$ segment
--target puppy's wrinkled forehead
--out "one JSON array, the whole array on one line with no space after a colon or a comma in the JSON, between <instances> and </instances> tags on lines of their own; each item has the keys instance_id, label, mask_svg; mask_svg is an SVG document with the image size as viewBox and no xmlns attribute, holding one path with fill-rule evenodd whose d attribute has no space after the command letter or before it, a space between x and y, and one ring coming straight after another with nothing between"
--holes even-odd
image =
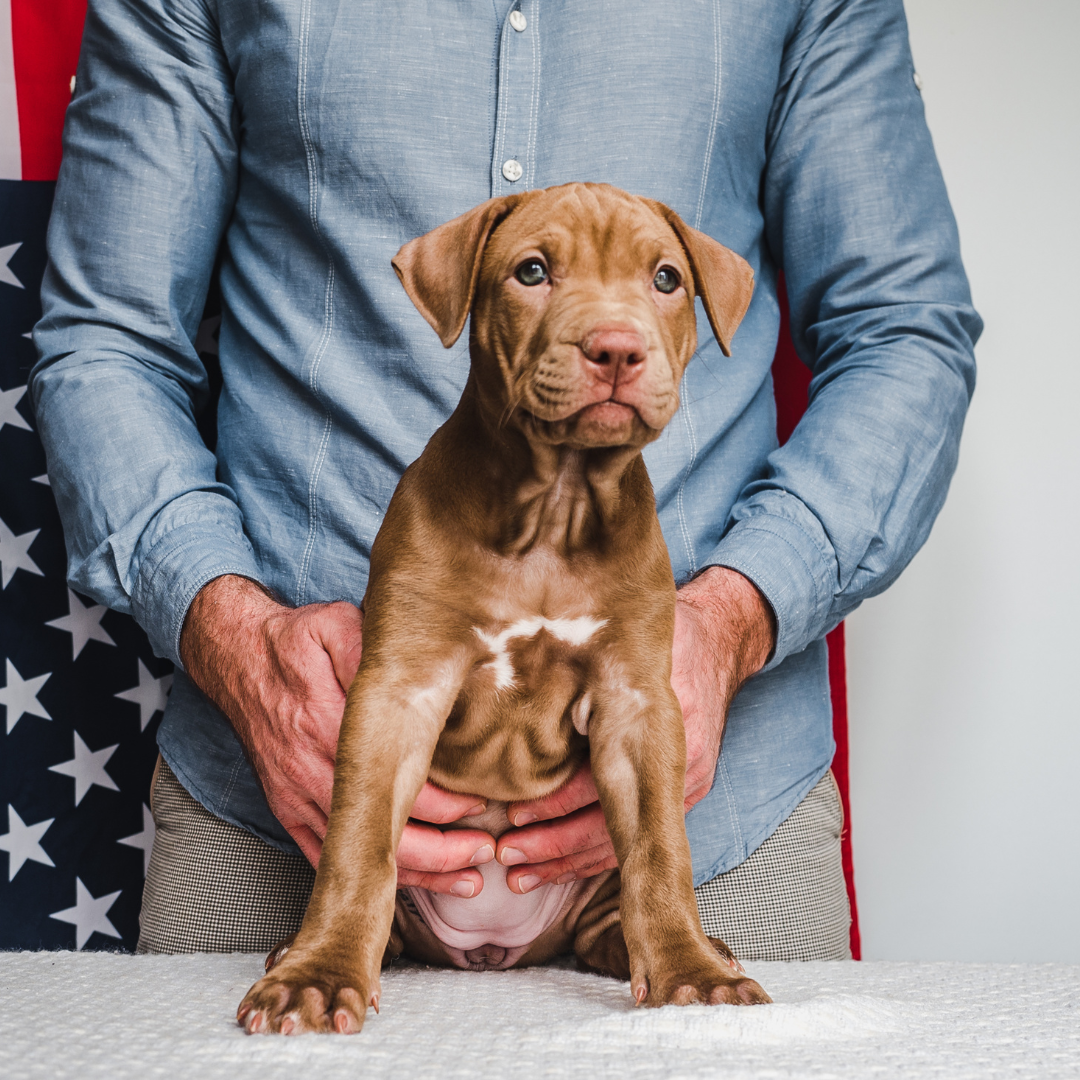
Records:
<instances>
[{"instance_id":1,"label":"puppy's wrinkled forehead","mask_svg":"<svg viewBox=\"0 0 1080 1080\"><path fill-rule=\"evenodd\" d=\"M554 279L588 275L588 279L602 282L651 274L659 260L675 263L692 290L692 278L685 251L672 226L644 200L614 189L573 185L541 191L527 198L493 231L485 250L480 273L481 281L488 282L513 271L523 258L533 253L545 257Z\"/></svg>"},{"instance_id":2,"label":"puppy's wrinkled forehead","mask_svg":"<svg viewBox=\"0 0 1080 1080\"><path fill-rule=\"evenodd\" d=\"M710 236L685 224L675 211L655 200L634 196L607 185L573 183L559 187L495 197L402 246L391 262L411 300L448 349L458 340L475 301L481 307L499 291L498 286L530 255L543 257L553 285L559 284L560 267L584 267L601 284L617 275L622 281L650 282L661 257L675 269L689 299L700 298L721 351L730 356L731 340L748 307L753 293L753 270L742 258Z\"/></svg>"}]
</instances>

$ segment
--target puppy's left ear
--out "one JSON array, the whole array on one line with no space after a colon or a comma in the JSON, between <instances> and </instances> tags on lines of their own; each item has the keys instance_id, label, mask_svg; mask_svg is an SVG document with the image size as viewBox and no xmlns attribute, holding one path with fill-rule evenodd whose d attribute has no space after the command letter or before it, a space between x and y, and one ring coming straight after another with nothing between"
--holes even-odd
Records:
<instances>
[{"instance_id":1,"label":"puppy's left ear","mask_svg":"<svg viewBox=\"0 0 1080 1080\"><path fill-rule=\"evenodd\" d=\"M685 224L677 213L662 204L654 202L654 207L672 226L686 250L693 271L695 291L701 298L713 332L725 356L730 356L731 341L749 306L754 289L754 273L749 264L741 257L706 234Z\"/></svg>"},{"instance_id":2,"label":"puppy's left ear","mask_svg":"<svg viewBox=\"0 0 1080 1080\"><path fill-rule=\"evenodd\" d=\"M439 336L445 348L451 348L462 332L473 300L484 248L492 231L511 212L523 195L516 194L488 200L468 212L405 244L392 259L392 266L413 303Z\"/></svg>"}]
</instances>

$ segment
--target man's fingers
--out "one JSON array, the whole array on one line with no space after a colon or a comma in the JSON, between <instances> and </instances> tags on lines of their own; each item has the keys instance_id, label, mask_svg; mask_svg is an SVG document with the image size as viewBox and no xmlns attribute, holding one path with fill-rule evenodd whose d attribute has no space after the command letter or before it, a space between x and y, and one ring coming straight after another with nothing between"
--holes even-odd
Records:
<instances>
[{"instance_id":1,"label":"man's fingers","mask_svg":"<svg viewBox=\"0 0 1080 1080\"><path fill-rule=\"evenodd\" d=\"M510 869L507 874L507 884L511 891L517 893L528 893L543 883L552 882L564 883L593 876L618 865L613 846L609 843L565 857L534 865L527 864Z\"/></svg>"},{"instance_id":2,"label":"man's fingers","mask_svg":"<svg viewBox=\"0 0 1080 1080\"><path fill-rule=\"evenodd\" d=\"M696 770L692 773L687 773L684 803L684 813L688 813L690 809L705 797L712 788L715 775L715 766L707 776L695 775L705 770Z\"/></svg>"},{"instance_id":3,"label":"man's fingers","mask_svg":"<svg viewBox=\"0 0 1080 1080\"><path fill-rule=\"evenodd\" d=\"M565 816L585 806L598 801L599 796L592 777L590 764L586 761L559 790L541 799L524 802L511 803L507 808L507 816L512 825L523 826L535 821L544 821Z\"/></svg>"},{"instance_id":4,"label":"man's fingers","mask_svg":"<svg viewBox=\"0 0 1080 1080\"><path fill-rule=\"evenodd\" d=\"M362 630L363 616L359 609L350 603L342 601L311 608L312 634L328 654L331 660L336 678L343 691L347 693L359 667L362 650Z\"/></svg>"},{"instance_id":5,"label":"man's fingers","mask_svg":"<svg viewBox=\"0 0 1080 1080\"><path fill-rule=\"evenodd\" d=\"M300 823L294 823L285 827L312 866L317 870L322 848L322 839L306 826Z\"/></svg>"},{"instance_id":6,"label":"man's fingers","mask_svg":"<svg viewBox=\"0 0 1080 1080\"><path fill-rule=\"evenodd\" d=\"M283 813L290 818L297 817L323 835L331 804L335 762L310 745L302 752L296 751L291 760L281 761L270 756L275 748L267 747L268 754L255 754L260 781L275 814L280 819Z\"/></svg>"},{"instance_id":7,"label":"man's fingers","mask_svg":"<svg viewBox=\"0 0 1080 1080\"><path fill-rule=\"evenodd\" d=\"M306 783L296 789L312 800L321 817L322 823L322 834L325 834L325 822L329 815L331 806L333 785L333 760L320 757L313 764L313 768Z\"/></svg>"},{"instance_id":8,"label":"man's fingers","mask_svg":"<svg viewBox=\"0 0 1080 1080\"><path fill-rule=\"evenodd\" d=\"M610 842L602 810L599 803L593 803L566 816L550 822L539 823L505 833L500 837L497 849L497 860L505 866L542 863L590 850Z\"/></svg>"},{"instance_id":9,"label":"man's fingers","mask_svg":"<svg viewBox=\"0 0 1080 1080\"><path fill-rule=\"evenodd\" d=\"M446 791L427 781L413 805L410 817L423 821L438 824L446 824L482 812L486 807L486 801L478 796L465 795Z\"/></svg>"},{"instance_id":10,"label":"man's fingers","mask_svg":"<svg viewBox=\"0 0 1080 1080\"><path fill-rule=\"evenodd\" d=\"M466 898L470 898L479 895L483 888L483 876L476 870L459 871L451 873L424 873L399 867L397 882L399 887L419 887L432 892Z\"/></svg>"},{"instance_id":11,"label":"man's fingers","mask_svg":"<svg viewBox=\"0 0 1080 1080\"><path fill-rule=\"evenodd\" d=\"M288 791L284 798L275 798L271 796L268 800L275 815L295 839L297 830L314 836L320 847L325 836L328 818L318 805L308 800L303 794Z\"/></svg>"},{"instance_id":12,"label":"man's fingers","mask_svg":"<svg viewBox=\"0 0 1080 1080\"><path fill-rule=\"evenodd\" d=\"M398 870L404 869L429 874L439 874L461 870L492 861L497 846L492 836L479 830L449 830L444 832L432 826L408 822L405 826L397 853Z\"/></svg>"}]
</instances>

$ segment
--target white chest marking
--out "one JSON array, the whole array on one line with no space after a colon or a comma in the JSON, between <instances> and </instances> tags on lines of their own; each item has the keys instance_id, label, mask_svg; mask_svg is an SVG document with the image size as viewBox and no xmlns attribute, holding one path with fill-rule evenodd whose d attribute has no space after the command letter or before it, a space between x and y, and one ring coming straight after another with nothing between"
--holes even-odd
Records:
<instances>
[{"instance_id":1,"label":"white chest marking","mask_svg":"<svg viewBox=\"0 0 1080 1080\"><path fill-rule=\"evenodd\" d=\"M512 688L515 679L513 666L508 648L510 639L521 637L532 638L543 629L559 640L575 646L585 645L596 631L606 625L608 620L598 620L587 616L551 619L538 616L519 620L497 634L492 634L474 626L474 631L492 653L493 659L484 665L494 671L496 689Z\"/></svg>"}]
</instances>

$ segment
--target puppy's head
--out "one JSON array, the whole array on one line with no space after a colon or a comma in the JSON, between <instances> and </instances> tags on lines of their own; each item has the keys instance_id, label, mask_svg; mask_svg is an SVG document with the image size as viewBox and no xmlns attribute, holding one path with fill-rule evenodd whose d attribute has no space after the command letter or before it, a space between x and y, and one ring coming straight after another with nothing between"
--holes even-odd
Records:
<instances>
[{"instance_id":1,"label":"puppy's head","mask_svg":"<svg viewBox=\"0 0 1080 1080\"><path fill-rule=\"evenodd\" d=\"M730 341L749 304L754 275L746 262L711 238L691 228L666 206L602 184L569 185L495 199L403 246L392 263L411 299L448 348L459 338L470 310L473 374L484 407L502 422L516 424L532 439L578 447L641 446L656 438L678 407L678 384L697 343L694 298L700 296L720 347L730 356Z\"/></svg>"}]
</instances>

